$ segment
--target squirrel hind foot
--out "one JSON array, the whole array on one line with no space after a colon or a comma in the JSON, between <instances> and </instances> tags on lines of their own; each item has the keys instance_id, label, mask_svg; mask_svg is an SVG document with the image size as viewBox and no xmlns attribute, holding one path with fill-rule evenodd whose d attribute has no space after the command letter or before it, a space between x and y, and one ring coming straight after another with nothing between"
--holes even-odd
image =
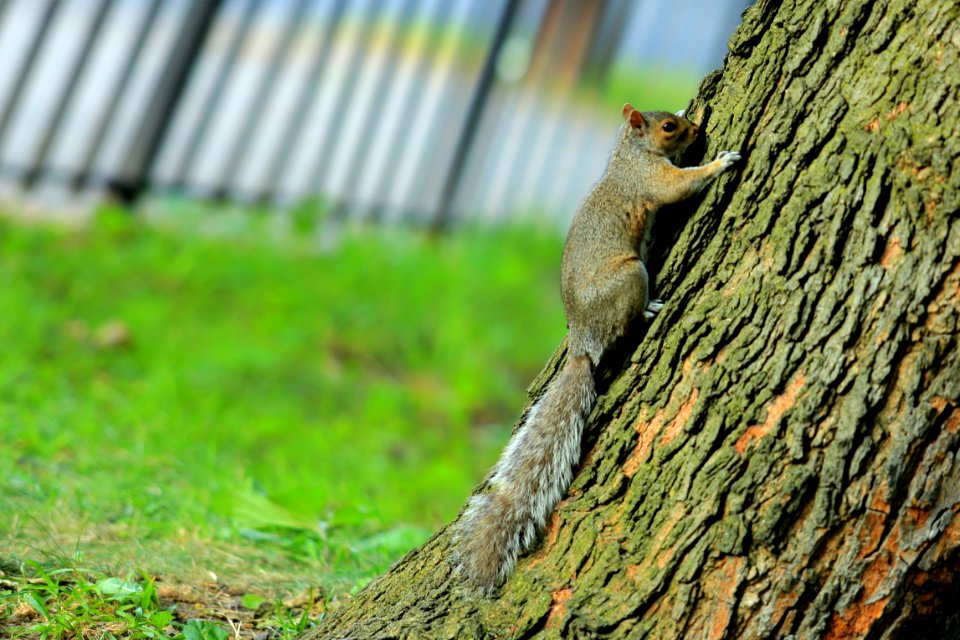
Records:
<instances>
[{"instance_id":1,"label":"squirrel hind foot","mask_svg":"<svg viewBox=\"0 0 960 640\"><path fill-rule=\"evenodd\" d=\"M650 321L660 312L664 305L663 301L659 299L655 299L649 301L643 313L645 320Z\"/></svg>"}]
</instances>

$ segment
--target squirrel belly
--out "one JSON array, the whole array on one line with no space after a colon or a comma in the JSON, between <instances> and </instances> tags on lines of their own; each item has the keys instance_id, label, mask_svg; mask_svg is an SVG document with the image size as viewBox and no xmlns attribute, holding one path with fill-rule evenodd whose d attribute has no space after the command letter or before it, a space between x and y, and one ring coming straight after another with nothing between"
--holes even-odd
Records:
<instances>
[{"instance_id":1,"label":"squirrel belly","mask_svg":"<svg viewBox=\"0 0 960 640\"><path fill-rule=\"evenodd\" d=\"M472 498L459 522L455 536L458 542L460 569L468 583L486 592L496 589L512 572L519 556L531 547L549 515L568 489L580 456L580 445L583 428L596 400L592 363L587 355L578 355L571 358L563 370L547 387L544 393L529 411L523 424L509 443L494 469L489 482L489 490Z\"/></svg>"}]
</instances>

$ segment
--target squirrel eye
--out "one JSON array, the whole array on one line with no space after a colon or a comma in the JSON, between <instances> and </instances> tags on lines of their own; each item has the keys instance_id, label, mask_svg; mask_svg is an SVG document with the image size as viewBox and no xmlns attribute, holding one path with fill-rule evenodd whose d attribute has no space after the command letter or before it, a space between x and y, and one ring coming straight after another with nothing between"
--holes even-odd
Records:
<instances>
[{"instance_id":1,"label":"squirrel eye","mask_svg":"<svg viewBox=\"0 0 960 640\"><path fill-rule=\"evenodd\" d=\"M677 129L677 124L671 121L663 123L662 130L665 132L671 132Z\"/></svg>"}]
</instances>

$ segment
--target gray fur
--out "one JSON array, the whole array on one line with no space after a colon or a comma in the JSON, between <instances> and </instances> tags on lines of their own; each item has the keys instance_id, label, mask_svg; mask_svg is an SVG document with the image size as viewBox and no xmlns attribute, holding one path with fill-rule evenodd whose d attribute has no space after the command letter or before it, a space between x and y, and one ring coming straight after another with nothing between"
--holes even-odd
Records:
<instances>
[{"instance_id":1,"label":"gray fur","mask_svg":"<svg viewBox=\"0 0 960 640\"><path fill-rule=\"evenodd\" d=\"M585 423L595 401L593 372L588 358L581 356L570 360L559 376L554 379L528 413L523 424L508 444L491 475L488 491L472 498L459 523L456 535L460 554L460 567L468 582L485 590L490 590L502 583L513 570L519 555L531 547L548 516L567 490L580 456L580 442Z\"/></svg>"},{"instance_id":2,"label":"gray fur","mask_svg":"<svg viewBox=\"0 0 960 640\"><path fill-rule=\"evenodd\" d=\"M473 496L454 531L460 570L468 583L489 594L512 573L519 555L531 547L551 511L567 491L580 456L580 437L595 400L593 371L605 351L640 317L650 321L663 306L660 300L649 301L649 279L645 264L655 213L663 206L691 196L741 158L737 152L722 151L716 160L701 167L678 168L669 160L681 154L697 135L697 124L665 112L639 112L628 104L623 107L624 120L605 173L584 200L573 219L565 247L562 266L562 293L569 326L568 364L532 408L494 468L487 491Z\"/></svg>"}]
</instances>

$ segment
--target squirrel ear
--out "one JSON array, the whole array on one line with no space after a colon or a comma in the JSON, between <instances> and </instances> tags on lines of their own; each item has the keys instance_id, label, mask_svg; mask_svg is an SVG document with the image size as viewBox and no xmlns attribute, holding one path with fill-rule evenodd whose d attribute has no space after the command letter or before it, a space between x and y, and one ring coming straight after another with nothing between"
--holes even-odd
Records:
<instances>
[{"instance_id":1,"label":"squirrel ear","mask_svg":"<svg viewBox=\"0 0 960 640\"><path fill-rule=\"evenodd\" d=\"M632 127L646 126L646 122L641 112L637 110L629 103L625 103L622 110L622 114L624 119L629 122Z\"/></svg>"}]
</instances>

